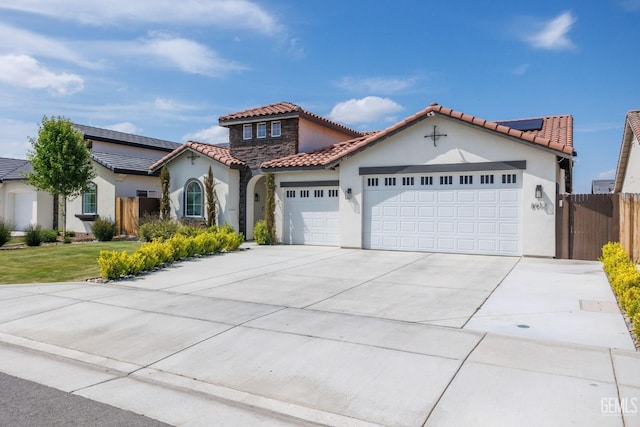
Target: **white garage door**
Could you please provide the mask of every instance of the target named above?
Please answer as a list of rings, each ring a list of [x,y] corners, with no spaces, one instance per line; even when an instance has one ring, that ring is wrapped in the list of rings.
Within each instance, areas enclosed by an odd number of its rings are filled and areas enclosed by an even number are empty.
[[[297,244],[337,246],[339,237],[338,202],[338,187],[302,187],[300,188],[286,188],[284,192],[285,212],[283,236],[284,243]]]
[[[16,230],[23,230],[31,224],[34,218],[34,210],[35,192],[23,192],[21,193],[15,193],[14,198],[14,214],[13,221]]]
[[[373,249],[513,255],[521,255],[521,171],[508,173],[478,172],[375,176],[365,176],[363,247]]]

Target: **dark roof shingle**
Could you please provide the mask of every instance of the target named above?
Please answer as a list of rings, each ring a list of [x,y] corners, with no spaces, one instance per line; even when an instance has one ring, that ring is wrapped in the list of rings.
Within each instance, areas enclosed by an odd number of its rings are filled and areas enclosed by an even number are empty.
[[[78,124],[72,125],[78,130],[84,134],[85,138],[133,146],[140,147],[162,151],[170,151],[180,146],[180,144],[170,141],[136,135],[117,131]]]
[[[0,182],[11,180],[21,180],[25,179],[26,174],[32,171],[31,164],[26,160],[22,159],[4,158],[0,157]]]
[[[133,157],[129,155],[124,155],[111,153],[97,152],[91,152],[90,155],[92,159],[99,164],[107,168],[115,173],[121,173],[143,175],[147,175],[150,167],[156,160],[147,158]]]

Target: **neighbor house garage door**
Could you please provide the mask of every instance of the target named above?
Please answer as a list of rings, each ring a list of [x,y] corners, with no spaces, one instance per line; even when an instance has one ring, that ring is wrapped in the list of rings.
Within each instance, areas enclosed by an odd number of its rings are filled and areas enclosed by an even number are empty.
[[[324,245],[333,246],[339,245],[338,194],[338,186],[325,186],[321,187],[284,187],[284,224],[283,237],[284,243],[293,244]]]
[[[34,213],[35,192],[21,192],[14,194],[14,215],[13,219],[15,230],[23,230],[33,223]]]
[[[363,247],[373,249],[512,255],[521,255],[521,172],[496,173],[488,172],[364,176],[364,208]]]

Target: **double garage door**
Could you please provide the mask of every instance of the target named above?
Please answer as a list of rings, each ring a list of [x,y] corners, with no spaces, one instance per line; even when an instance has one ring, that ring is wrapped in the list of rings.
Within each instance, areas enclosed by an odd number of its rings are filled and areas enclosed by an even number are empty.
[[[338,246],[339,242],[338,188],[337,184],[333,186],[291,187],[284,188],[284,243],[295,244]]]
[[[364,176],[363,247],[373,249],[469,253],[505,255],[521,255],[521,186],[522,176],[520,171],[506,173],[493,171],[489,172],[396,175]]]

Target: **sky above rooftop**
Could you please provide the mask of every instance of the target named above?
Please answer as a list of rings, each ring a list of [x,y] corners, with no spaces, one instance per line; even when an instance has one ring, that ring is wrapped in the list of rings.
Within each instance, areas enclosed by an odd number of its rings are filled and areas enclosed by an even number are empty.
[[[575,167],[575,192],[590,192],[591,180],[614,177],[626,111],[640,108],[640,58],[635,49],[640,17],[640,0],[560,1],[515,2],[510,0],[453,2],[342,0],[307,1],[191,0],[3,0],[0,4],[0,157],[24,158],[43,115],[63,115],[78,123],[174,141],[227,142],[227,131],[217,126],[218,116],[284,100],[359,130],[383,129],[434,102],[490,121],[565,114],[574,116],[574,144],[578,155]]]

